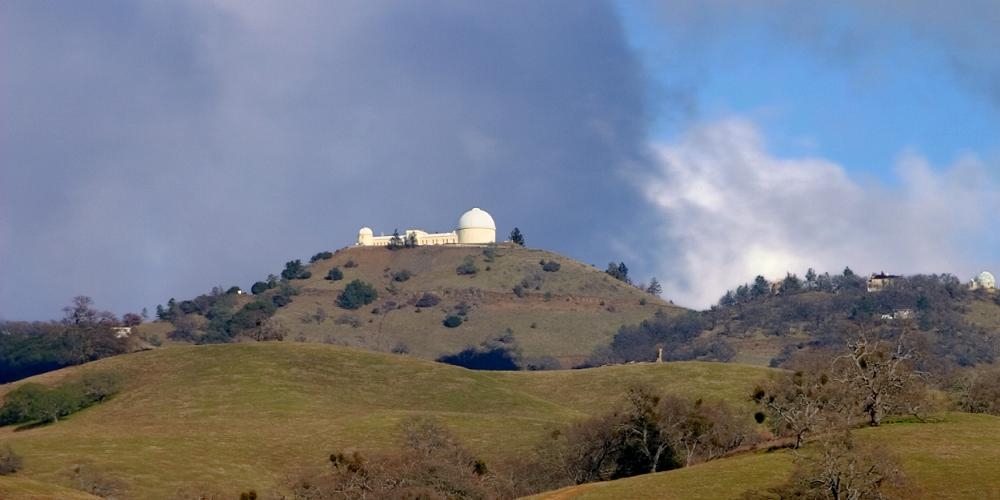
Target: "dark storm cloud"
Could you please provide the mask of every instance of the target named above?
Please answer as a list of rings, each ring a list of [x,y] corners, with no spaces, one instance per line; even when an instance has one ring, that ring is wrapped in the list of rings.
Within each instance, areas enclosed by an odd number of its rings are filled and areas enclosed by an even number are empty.
[[[245,285],[281,268],[285,260],[351,244],[361,224],[386,232],[407,226],[449,231],[462,211],[477,205],[493,213],[501,236],[518,224],[531,245],[555,249],[598,264],[616,256],[606,238],[624,238],[643,211],[626,178],[644,163],[645,115],[642,71],[626,44],[614,9],[604,2],[100,2],[96,3],[15,1],[0,5],[0,275],[0,314],[8,319],[53,317],[74,294],[91,294],[99,306],[123,312],[206,291],[213,285]]]

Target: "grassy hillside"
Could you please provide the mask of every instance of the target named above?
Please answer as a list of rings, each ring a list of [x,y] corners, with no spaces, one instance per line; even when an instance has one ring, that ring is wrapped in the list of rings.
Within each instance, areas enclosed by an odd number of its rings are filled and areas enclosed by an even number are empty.
[[[944,421],[932,423],[900,423],[859,431],[859,438],[884,443],[898,456],[919,498],[936,499],[1000,499],[1000,475],[996,466],[1000,461],[1000,417],[968,414],[948,414]],[[604,483],[597,483],[568,488],[534,497],[549,499],[607,499],[628,498],[637,499],[736,498],[747,490],[762,490],[782,483],[792,471],[792,454],[788,451],[737,456],[706,463],[687,468]]]
[[[764,368],[706,363],[637,364],[567,372],[477,372],[421,360],[317,344],[287,343],[249,343],[201,346],[179,346],[115,357],[26,380],[50,384],[93,370],[113,370],[125,376],[125,389],[110,401],[82,411],[57,424],[16,432],[10,427],[0,428],[0,442],[8,442],[24,458],[25,466],[16,480],[71,487],[71,470],[80,463],[102,478],[127,485],[127,498],[171,498],[221,492],[229,497],[251,487],[264,494],[274,493],[308,468],[323,467],[330,452],[347,450],[374,451],[395,447],[395,426],[408,415],[431,415],[439,418],[488,462],[515,456],[535,446],[550,430],[611,407],[630,383],[647,383],[669,392],[727,399],[742,405],[754,381],[769,372]],[[7,492],[21,485],[3,480]],[[0,396],[17,385],[0,386]]]
[[[274,317],[286,330],[290,339],[330,343],[384,352],[403,348],[413,356],[434,359],[497,336],[510,329],[526,358],[554,357],[566,368],[583,361],[596,347],[607,344],[621,325],[637,323],[652,316],[659,308],[670,312],[683,310],[613,278],[600,270],[554,253],[514,246],[496,246],[492,257],[486,255],[483,247],[429,246],[394,251],[371,247],[350,247],[335,252],[331,258],[310,265],[311,279],[291,281],[300,291],[291,304],[279,310]],[[337,296],[355,278],[374,285],[379,295],[377,302],[356,310],[345,310],[337,306]],[[467,311],[465,323],[456,328],[446,328],[441,322],[463,304]],[[413,304],[426,292],[440,297],[439,305],[420,309]],[[460,276],[455,269],[471,258],[479,272]],[[324,279],[333,266],[343,270],[344,280],[332,281]],[[559,271],[547,272],[542,269],[541,260],[559,262]],[[403,282],[394,280],[394,274],[405,271],[413,276]],[[527,284],[519,296],[512,290],[521,284]],[[169,329],[162,326],[155,332],[162,338]],[[153,333],[157,326],[143,326],[145,332]]]

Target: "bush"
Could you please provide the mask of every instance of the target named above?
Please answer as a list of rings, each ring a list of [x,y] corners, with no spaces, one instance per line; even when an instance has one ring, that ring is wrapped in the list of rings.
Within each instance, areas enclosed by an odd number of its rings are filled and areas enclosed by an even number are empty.
[[[285,268],[281,273],[282,278],[287,280],[304,279],[311,277],[311,273],[305,269],[300,260],[296,259],[297,260],[290,261],[286,263]]]
[[[91,373],[84,376],[81,380],[67,383],[51,388],[35,383],[23,384],[6,395],[3,405],[0,409],[0,425],[18,424],[30,422],[53,423],[66,416],[95,404],[105,401],[119,390],[120,380],[116,375],[108,373]]]
[[[556,272],[560,270],[561,266],[558,262],[554,261],[542,261],[542,267],[543,271],[548,272]]]
[[[22,468],[23,462],[21,457],[13,451],[9,445],[4,445],[0,450],[0,476],[10,475],[16,472]]]
[[[349,259],[344,265],[345,268],[354,268],[358,266],[356,262],[351,259]]]
[[[523,286],[519,284],[512,288],[513,293],[519,298],[523,298],[525,295],[525,290]]]
[[[462,317],[457,315],[449,315],[443,320],[443,325],[448,328],[454,328],[460,326],[463,322]]]
[[[469,347],[461,351],[451,355],[440,356],[437,361],[476,370],[512,371],[519,370],[516,353],[503,347],[497,347],[489,349],[478,349],[474,347]]]
[[[310,262],[311,264],[320,260],[326,260],[332,258],[333,253],[328,251],[323,251],[325,252],[320,252],[311,257]]]
[[[400,282],[404,282],[410,279],[414,275],[408,270],[405,269],[391,274],[393,281]]]
[[[345,309],[357,309],[365,305],[372,303],[378,296],[377,292],[373,286],[363,281],[356,279],[349,283],[345,289],[338,297],[337,302],[339,306]]]
[[[253,284],[251,288],[251,293],[255,295],[259,295],[259,294],[263,293],[271,288],[269,283],[262,281],[258,281]]]
[[[344,275],[342,271],[339,267],[333,267],[328,273],[325,279],[332,281],[338,281],[343,279]]]
[[[478,269],[475,265],[474,258],[470,256],[465,258],[465,260],[462,265],[458,266],[456,269],[456,273],[459,275],[473,275],[477,273]]]
[[[423,294],[420,299],[417,300],[414,305],[419,308],[424,308],[436,306],[440,302],[440,298],[434,294],[429,292]]]
[[[292,299],[289,296],[281,294],[277,294],[272,297],[272,301],[275,306],[279,308],[284,307],[291,303]]]

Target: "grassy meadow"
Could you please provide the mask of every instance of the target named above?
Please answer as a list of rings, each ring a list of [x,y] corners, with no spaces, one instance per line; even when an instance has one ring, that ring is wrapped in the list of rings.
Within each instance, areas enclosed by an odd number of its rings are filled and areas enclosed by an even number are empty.
[[[357,450],[365,453],[396,447],[396,426],[409,415],[428,415],[439,419],[460,436],[470,449],[490,462],[513,458],[537,445],[552,430],[611,408],[630,384],[641,383],[692,397],[719,398],[743,405],[754,382],[770,373],[766,368],[698,362],[612,366],[588,370],[544,372],[477,372],[407,357],[365,352],[331,345],[283,342],[171,347],[114,357],[28,379],[51,385],[89,370],[113,370],[125,376],[125,389],[111,400],[80,412],[54,425],[18,431],[11,427],[0,428],[0,443],[8,443],[24,458],[25,466],[13,482],[0,478],[0,498],[29,483],[71,488],[73,467],[82,465],[102,477],[125,485],[128,498],[182,498],[205,494],[232,496],[252,488],[268,497],[280,494],[284,486],[306,471],[325,466],[330,452]],[[0,386],[0,395],[17,385]]]
[[[1000,416],[949,413],[936,421],[924,423],[902,422],[857,431],[857,438],[883,444],[898,457],[910,483],[904,497],[932,499],[1000,499]],[[601,483],[595,483],[572,487],[535,496],[534,499],[587,500],[630,498],[643,499],[736,498],[750,490],[762,491],[786,481],[793,468],[793,453],[788,450],[773,452],[760,452],[735,456],[676,470]]]

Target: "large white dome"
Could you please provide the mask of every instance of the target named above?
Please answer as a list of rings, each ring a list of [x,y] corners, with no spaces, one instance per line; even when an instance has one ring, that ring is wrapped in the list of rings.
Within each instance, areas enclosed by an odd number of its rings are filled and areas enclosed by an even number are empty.
[[[494,221],[490,214],[478,208],[473,208],[465,213],[459,218],[458,225],[458,230],[467,229],[488,229],[495,230],[496,226]]]

